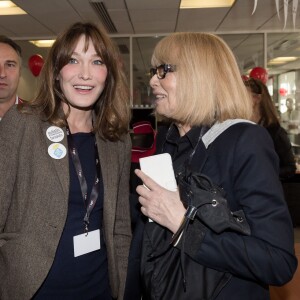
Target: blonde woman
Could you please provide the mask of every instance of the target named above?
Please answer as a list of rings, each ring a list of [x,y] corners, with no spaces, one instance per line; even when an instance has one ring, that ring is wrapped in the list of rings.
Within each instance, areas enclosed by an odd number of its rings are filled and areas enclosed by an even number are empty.
[[[203,174],[224,191],[230,220],[238,211],[241,215],[231,222],[242,222],[247,229],[243,231],[236,230],[222,217],[212,215],[211,220],[205,218],[200,207],[194,220],[189,221],[191,209],[180,184],[177,193],[163,188],[140,170],[135,171],[144,184],[137,187],[142,213],[154,221],[146,223],[143,242],[142,271],[144,299],[199,299],[236,300],[269,299],[268,285],[281,285],[289,281],[292,277],[297,265],[293,247],[293,228],[278,176],[279,165],[272,141],[267,132],[259,126],[248,121],[253,113],[251,100],[242,80],[234,57],[228,46],[217,36],[206,33],[175,33],[162,39],[157,45],[153,53],[150,85],[156,98],[155,107],[156,113],[174,121],[168,130],[158,134],[157,152],[171,154],[175,174],[179,181],[183,173],[196,174]],[[162,263],[165,256],[170,252],[182,262],[168,269],[172,257]],[[213,225],[223,223],[227,229],[217,230]],[[214,200],[202,208],[214,206],[218,207],[218,201]],[[195,201],[202,201],[192,195],[188,195]],[[189,224],[183,231],[181,224]],[[189,267],[193,263],[192,274]]]

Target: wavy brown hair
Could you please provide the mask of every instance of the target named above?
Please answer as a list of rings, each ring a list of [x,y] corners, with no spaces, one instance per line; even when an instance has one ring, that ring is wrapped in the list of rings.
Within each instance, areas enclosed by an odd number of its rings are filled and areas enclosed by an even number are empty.
[[[120,139],[122,135],[128,131],[130,118],[129,93],[119,51],[103,29],[99,28],[94,23],[81,23],[79,22],[72,25],[59,35],[50,50],[44,64],[41,74],[40,86],[37,95],[23,110],[28,112],[32,110],[40,115],[43,120],[60,127],[65,126],[68,115],[63,114],[62,103],[69,105],[67,100],[62,92],[59,81],[57,79],[62,68],[69,62],[80,36],[85,35],[85,48],[87,51],[90,40],[92,42],[98,55],[100,56],[106,66],[108,72],[105,87],[94,106],[94,131],[98,133],[104,139],[115,141]]]
[[[261,118],[260,119],[258,123],[259,124],[265,127],[268,127],[272,125],[279,125],[279,117],[275,106],[269,93],[267,86],[261,81],[257,79],[253,78],[249,78],[248,80],[244,81],[245,86],[249,88],[250,88],[251,92],[255,94],[260,95],[261,99],[259,103],[259,109]]]

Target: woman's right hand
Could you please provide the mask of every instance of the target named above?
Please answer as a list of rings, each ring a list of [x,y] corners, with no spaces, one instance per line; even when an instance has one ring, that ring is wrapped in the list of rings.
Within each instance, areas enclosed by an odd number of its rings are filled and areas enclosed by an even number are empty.
[[[157,223],[167,228],[172,232],[175,233],[179,228],[183,218],[186,211],[180,199],[179,193],[178,189],[176,192],[170,191],[162,187],[154,181],[148,176],[140,170],[136,168],[135,174],[143,181],[144,185],[140,185],[135,189],[139,195],[139,201],[141,205],[141,210],[143,214],[151,219]]]

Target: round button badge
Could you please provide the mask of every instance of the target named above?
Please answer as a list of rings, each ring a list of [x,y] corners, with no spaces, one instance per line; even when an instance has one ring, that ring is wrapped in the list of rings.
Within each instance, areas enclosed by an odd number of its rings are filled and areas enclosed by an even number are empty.
[[[67,152],[65,146],[59,143],[52,143],[48,148],[48,153],[52,158],[57,159],[61,159],[65,157]]]
[[[53,142],[57,143],[63,140],[64,136],[64,131],[59,127],[55,126],[51,126],[47,129],[46,134],[48,139]]]

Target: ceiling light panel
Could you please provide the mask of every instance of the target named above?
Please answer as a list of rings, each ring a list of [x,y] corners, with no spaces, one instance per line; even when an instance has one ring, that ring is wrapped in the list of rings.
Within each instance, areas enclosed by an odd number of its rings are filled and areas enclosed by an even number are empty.
[[[55,40],[31,40],[33,41],[28,41],[38,47],[51,47],[53,44]]]
[[[235,0],[192,0],[181,0],[180,8],[183,9],[203,8],[208,8],[227,7],[231,7]]]
[[[298,59],[298,57],[277,57],[272,59],[271,58],[270,62],[287,62],[294,61]]]
[[[16,15],[27,14],[26,12],[16,5],[11,1],[0,1],[0,15]]]

